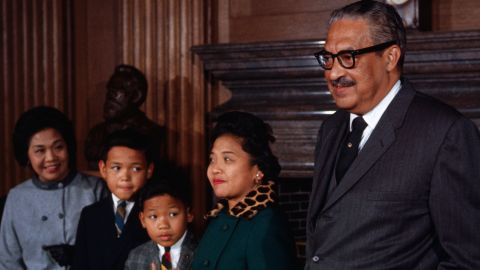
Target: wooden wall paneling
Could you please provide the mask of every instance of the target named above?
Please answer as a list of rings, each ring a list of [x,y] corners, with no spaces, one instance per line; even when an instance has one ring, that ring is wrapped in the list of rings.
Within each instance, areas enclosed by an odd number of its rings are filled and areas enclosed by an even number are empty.
[[[317,0],[219,0],[215,6],[217,10],[215,26],[216,37],[213,42],[220,43],[236,43],[292,40],[320,38],[326,36],[326,25],[329,15],[332,10],[356,1],[354,0],[341,0],[337,1]],[[449,31],[454,30],[470,30],[479,29],[480,17],[475,15],[480,11],[480,0],[435,0],[433,1],[421,1],[422,9],[426,6],[431,10],[431,18],[427,18],[432,22],[421,22],[427,25],[433,24],[433,30]],[[430,13],[426,11],[424,15]]]
[[[117,0],[104,0],[100,1],[92,0],[83,0],[81,1],[73,1],[72,6],[73,10],[72,14],[73,18],[73,38],[71,49],[73,54],[72,59],[75,64],[73,79],[74,88],[72,101],[74,108],[74,114],[77,143],[77,164],[80,170],[87,170],[87,164],[83,152],[86,137],[90,128],[103,120],[103,105],[106,92],[106,82],[114,71],[116,60],[119,56],[117,37],[120,35],[117,30],[119,3]]]
[[[326,35],[326,24],[331,11],[346,4],[354,2],[353,0],[325,1],[311,0],[230,0],[226,1],[219,1],[219,19],[227,17],[229,22],[217,26],[221,37],[228,34],[228,39],[225,38],[219,39],[219,42],[228,43],[274,41],[308,39],[322,37]]]
[[[72,46],[73,60],[75,63],[75,67],[73,76],[74,98],[72,101],[75,109],[74,115],[75,127],[75,133],[77,141],[77,165],[80,170],[87,170],[87,165],[83,153],[86,132],[89,128],[88,122],[90,109],[87,102],[89,94],[88,87],[88,66],[87,41],[88,43],[86,26],[87,16],[86,12],[88,1],[73,1],[73,27]]]
[[[72,113],[66,101],[72,91],[71,85],[66,82],[71,76],[72,70],[68,49],[71,27],[70,0],[44,0],[40,1],[28,0],[17,1],[11,0],[1,0],[1,11],[2,37],[1,41],[2,69],[2,79],[0,92],[2,97],[1,145],[4,154],[0,162],[1,176],[0,194],[6,194],[10,188],[22,181],[28,176],[28,171],[17,166],[14,159],[11,138],[13,127],[20,114],[31,107],[41,105],[50,105],[64,111],[71,119]]]
[[[209,184],[205,183],[206,179],[207,152],[205,135],[206,125],[206,114],[209,110],[207,100],[207,90],[204,75],[203,63],[201,61],[199,56],[194,54],[191,50],[192,46],[204,44],[210,42],[211,38],[208,24],[210,17],[205,8],[210,9],[212,5],[209,1],[193,1],[192,8],[194,12],[195,16],[189,16],[191,25],[193,31],[184,57],[189,63],[191,77],[192,109],[191,113],[195,118],[191,121],[193,134],[192,143],[192,148],[196,149],[197,153],[195,157],[191,157],[193,171],[196,171],[194,181],[193,190],[197,193],[202,193],[196,195],[196,203],[199,205],[206,202],[207,196],[205,190]],[[198,216],[199,219],[203,216]]]
[[[432,0],[432,20],[433,30],[445,31],[446,30],[469,30],[480,29],[480,16],[478,16],[480,9],[480,1],[476,0]]]
[[[166,0],[137,2],[125,0],[121,2],[119,27],[121,35],[118,41],[122,44],[119,62],[135,65],[146,74],[149,84],[149,91],[144,110],[149,117],[160,124],[165,126],[167,130],[167,152],[169,159],[186,169],[190,174],[194,193],[193,202],[196,219],[195,228],[198,232],[203,225],[201,218],[206,211],[205,151],[204,138],[204,117],[206,110],[205,89],[203,79],[203,70],[197,56],[193,55],[189,50],[192,45],[204,44],[206,39],[206,11],[210,6],[210,1]]]
[[[230,23],[231,27],[230,32],[231,33],[230,42],[234,43],[245,42],[267,41],[284,40],[295,40],[311,38],[316,36],[319,37],[324,35],[324,32],[320,29],[324,29],[324,25],[319,19],[328,17],[329,11],[320,14],[310,13],[288,14],[283,15],[267,16],[253,19],[250,17],[246,17],[233,19]]]
[[[65,31],[60,31],[62,37],[58,39],[59,48],[60,46],[64,52],[64,56],[62,59],[61,66],[58,64],[54,74],[59,74],[62,81],[60,86],[64,91],[64,96],[63,100],[64,106],[64,111],[69,115],[71,120],[75,122],[76,114],[75,106],[74,77],[74,62],[73,29],[74,25],[73,18],[73,5],[72,1],[62,1],[62,9],[58,12],[57,16],[60,22],[61,21]],[[60,75],[63,69],[69,70],[69,72],[63,73],[63,76]]]
[[[229,16],[230,16],[229,12],[230,8],[230,1],[218,0],[214,0],[209,11],[211,19],[212,17],[211,27],[207,30],[211,31],[211,43],[228,43],[229,39],[230,20]]]
[[[11,68],[1,68],[1,94],[2,108],[0,117],[1,121],[0,127],[1,133],[1,144],[0,146],[3,154],[0,160],[0,169],[2,172],[0,187],[0,195],[5,194],[11,186],[18,182],[15,178],[18,178],[15,172],[15,162],[13,156],[13,152],[11,148],[11,131],[13,127],[15,114],[11,105],[11,100],[10,89],[12,88],[11,83]],[[3,67],[11,67],[11,58],[9,52],[12,40],[6,37],[13,37],[13,29],[11,1],[2,0],[0,8],[1,10],[1,27],[2,31],[1,42],[1,63]]]

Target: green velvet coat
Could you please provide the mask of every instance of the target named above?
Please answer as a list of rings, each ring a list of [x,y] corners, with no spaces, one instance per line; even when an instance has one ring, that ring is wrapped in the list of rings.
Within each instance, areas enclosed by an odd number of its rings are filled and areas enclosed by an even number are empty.
[[[283,213],[277,207],[267,207],[256,214],[252,219],[248,220],[242,217],[238,218],[227,214],[224,208],[217,217],[211,218],[206,231],[195,253],[194,260],[192,266],[192,270],[205,270],[209,269],[224,270],[268,270],[289,270],[296,269],[295,263],[296,261],[294,244],[294,240],[290,231],[288,222]]]

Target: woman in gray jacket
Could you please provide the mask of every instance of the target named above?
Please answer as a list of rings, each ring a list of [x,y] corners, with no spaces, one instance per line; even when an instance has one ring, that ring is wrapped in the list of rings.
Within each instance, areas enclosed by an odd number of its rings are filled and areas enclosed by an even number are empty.
[[[10,190],[5,205],[0,231],[0,270],[23,269],[68,269],[73,248],[80,213],[83,207],[99,200],[104,192],[104,184],[98,178],[85,175],[76,171],[75,161],[76,153],[76,146],[72,123],[63,113],[52,107],[41,106],[33,108],[21,115],[15,126],[13,134],[13,145],[16,159],[20,165],[31,169],[32,177]]]

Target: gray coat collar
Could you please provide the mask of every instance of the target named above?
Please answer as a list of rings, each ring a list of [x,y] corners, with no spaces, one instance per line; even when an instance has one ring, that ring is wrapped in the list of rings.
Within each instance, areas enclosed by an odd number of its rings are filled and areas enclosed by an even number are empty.
[[[38,188],[46,190],[51,190],[60,189],[65,187],[72,182],[75,177],[77,173],[76,170],[71,170],[65,178],[59,181],[53,181],[45,182],[40,180],[36,174],[35,173],[32,177],[32,181],[34,185]]]

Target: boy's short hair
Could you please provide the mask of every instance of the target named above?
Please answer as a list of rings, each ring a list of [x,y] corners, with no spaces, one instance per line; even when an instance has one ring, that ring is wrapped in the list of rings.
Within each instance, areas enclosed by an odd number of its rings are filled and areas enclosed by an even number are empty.
[[[101,158],[105,163],[107,160],[108,154],[110,150],[114,147],[121,146],[126,147],[143,152],[145,156],[147,162],[149,165],[152,161],[153,151],[150,138],[144,134],[132,128],[127,129],[115,131],[108,136],[104,141],[102,148],[101,154]]]
[[[165,195],[169,195],[174,198],[180,201],[184,204],[186,208],[191,208],[191,191],[186,176],[181,172],[177,171],[155,178],[151,179],[142,189],[139,194],[138,201],[141,211],[143,211],[144,203],[145,201],[157,196]]]

